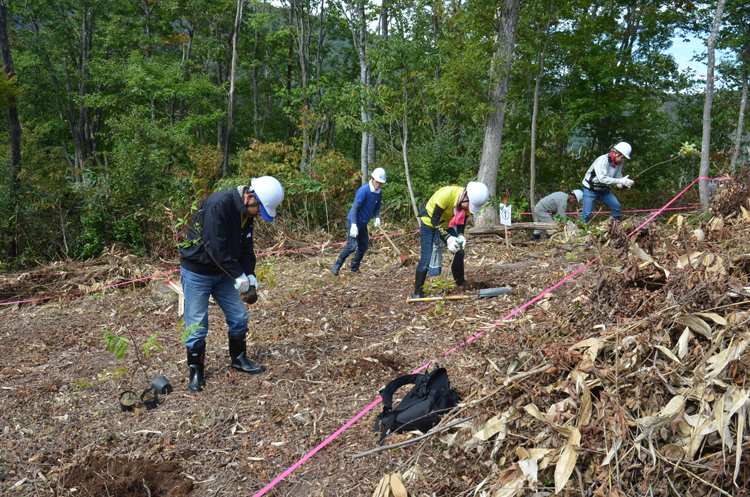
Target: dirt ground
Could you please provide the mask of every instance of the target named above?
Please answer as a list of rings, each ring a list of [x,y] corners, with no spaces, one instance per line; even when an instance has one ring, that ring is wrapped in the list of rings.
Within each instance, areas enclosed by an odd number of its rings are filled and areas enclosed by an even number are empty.
[[[592,245],[553,241],[539,245],[518,239],[510,250],[499,237],[469,238],[466,263],[470,287],[466,293],[451,285],[449,258],[442,259],[446,283],[428,285],[432,294],[464,295],[486,288],[509,286],[514,290],[505,296],[413,304],[405,301],[413,293],[414,263],[419,251],[416,233],[393,238],[408,258],[404,266],[386,240],[374,240],[358,275],[345,266],[338,278],[328,272],[341,246],[259,257],[260,299],[250,310],[249,359],[268,368],[262,375],[246,375],[230,369],[223,313],[212,303],[206,358],[206,388],[198,395],[187,392],[188,377],[177,298],[160,277],[97,292],[96,287],[178,269],[178,261],[145,261],[114,254],[89,264],[57,263],[22,274],[6,275],[0,282],[0,302],[88,291],[80,296],[0,307],[0,493],[8,495],[103,496],[252,496],[375,401],[386,383],[431,361],[446,368],[463,404],[474,408],[459,415],[494,416],[521,398],[526,402],[546,393],[540,388],[572,360],[568,346],[599,332],[594,325],[613,319],[607,296],[601,296],[603,266],[592,266],[510,320],[493,326],[511,311],[580,268],[598,252]],[[469,495],[529,438],[512,432],[493,453],[448,447],[434,438],[398,449],[352,457],[375,448],[379,435],[372,427],[382,406],[375,406],[266,494],[275,496],[372,495],[383,475],[418,468],[418,476],[406,482],[410,495]],[[160,375],[170,379],[174,392],[161,396],[157,409],[122,412],[117,398],[124,390],[142,391]],[[505,379],[544,360],[557,366],[534,379],[537,388],[500,390]],[[135,342],[120,361],[107,349],[104,330]],[[161,348],[139,363],[135,350],[155,334]],[[618,304],[648,315],[648,297]],[[386,445],[408,440],[412,433],[388,436]],[[266,234],[265,246],[278,248],[278,239]],[[321,239],[312,234],[295,245],[313,244]],[[480,338],[453,349],[492,325]],[[548,475],[541,489],[555,490]]]

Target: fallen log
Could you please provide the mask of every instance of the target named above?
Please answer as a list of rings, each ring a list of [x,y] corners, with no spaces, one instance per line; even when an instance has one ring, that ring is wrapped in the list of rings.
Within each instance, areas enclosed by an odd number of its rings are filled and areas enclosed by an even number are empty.
[[[560,226],[556,223],[545,223],[523,222],[518,223],[514,223],[510,226],[507,226],[507,231],[532,230],[559,230]],[[466,230],[466,233],[473,236],[496,234],[497,235],[504,235],[506,226],[500,224],[499,226],[485,227],[476,227]]]

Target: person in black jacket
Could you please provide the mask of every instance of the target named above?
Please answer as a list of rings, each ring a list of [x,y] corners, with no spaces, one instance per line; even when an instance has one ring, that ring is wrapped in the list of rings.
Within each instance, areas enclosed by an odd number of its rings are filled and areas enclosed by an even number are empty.
[[[269,176],[252,179],[251,186],[240,186],[235,189],[223,190],[211,194],[200,206],[188,231],[188,237],[180,251],[181,280],[185,301],[185,326],[190,333],[185,342],[187,353],[187,361],[190,371],[189,387],[190,392],[200,392],[205,384],[204,372],[205,344],[209,323],[208,318],[209,296],[213,297],[224,313],[228,329],[229,351],[232,368],[251,374],[261,373],[266,369],[247,360],[245,338],[248,331],[248,314],[240,295],[253,291],[258,287],[255,271],[256,259],[253,247],[253,229],[255,217],[260,216],[267,221],[272,222],[276,213],[276,208],[284,198],[284,189],[277,179]],[[253,304],[253,298],[245,300]]]

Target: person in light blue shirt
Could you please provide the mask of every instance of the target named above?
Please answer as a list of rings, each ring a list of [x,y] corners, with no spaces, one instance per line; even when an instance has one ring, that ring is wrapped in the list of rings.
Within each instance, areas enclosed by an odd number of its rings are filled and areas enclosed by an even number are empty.
[[[351,271],[358,274],[361,261],[369,247],[368,222],[374,217],[374,227],[379,227],[381,223],[380,212],[382,197],[381,187],[386,181],[386,174],[384,168],[377,168],[372,172],[370,181],[358,189],[346,223],[347,237],[347,244],[340,254],[335,264],[330,270],[334,275],[338,276],[340,269],[351,254],[355,254],[351,262]]]

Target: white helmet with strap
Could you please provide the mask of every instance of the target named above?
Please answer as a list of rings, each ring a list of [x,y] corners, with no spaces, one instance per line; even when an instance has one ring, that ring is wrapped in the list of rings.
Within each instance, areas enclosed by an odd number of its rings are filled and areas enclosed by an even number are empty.
[[[632,149],[631,145],[626,142],[621,142],[614,146],[614,150],[618,151],[628,159],[630,159]]]
[[[489,200],[489,189],[484,183],[472,181],[467,184],[466,190],[469,200],[470,213],[474,214],[478,213]]]
[[[386,173],[384,169],[380,167],[378,167],[372,172],[371,177],[375,180],[381,183],[386,183]]]
[[[260,203],[260,210],[262,218],[269,222],[273,222],[276,212],[276,208],[280,205],[284,198],[284,190],[280,182],[275,178],[271,176],[263,176],[251,179],[251,187],[253,192],[256,196]]]

